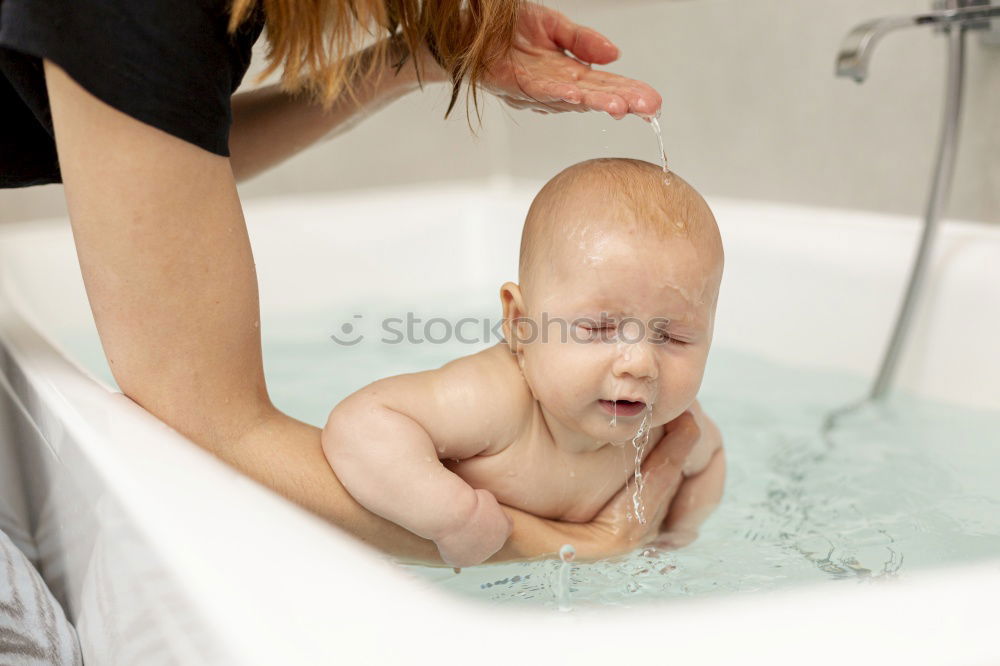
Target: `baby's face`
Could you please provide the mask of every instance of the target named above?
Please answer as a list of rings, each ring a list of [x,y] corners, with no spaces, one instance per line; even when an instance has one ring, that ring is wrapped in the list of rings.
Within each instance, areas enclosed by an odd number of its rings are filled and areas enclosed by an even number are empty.
[[[633,225],[593,224],[581,223],[568,230],[565,236],[554,244],[543,265],[533,272],[529,284],[521,285],[525,314],[539,325],[539,335],[529,340],[530,330],[521,327],[518,355],[527,382],[548,416],[572,431],[593,439],[595,446],[632,439],[648,409],[653,428],[674,419],[692,404],[700,387],[712,337],[721,258],[713,258],[686,237],[663,238]]]

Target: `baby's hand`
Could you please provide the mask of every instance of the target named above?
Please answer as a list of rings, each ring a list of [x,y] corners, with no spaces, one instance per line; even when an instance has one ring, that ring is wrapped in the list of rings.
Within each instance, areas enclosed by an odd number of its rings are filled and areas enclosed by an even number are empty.
[[[446,534],[434,540],[445,563],[458,568],[480,564],[500,549],[512,532],[512,522],[501,508],[493,494],[486,490],[475,489],[477,502],[468,519]]]

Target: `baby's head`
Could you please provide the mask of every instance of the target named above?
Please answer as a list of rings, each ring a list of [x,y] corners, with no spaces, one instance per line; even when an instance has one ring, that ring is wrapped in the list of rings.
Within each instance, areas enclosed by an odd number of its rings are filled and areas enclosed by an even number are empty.
[[[702,379],[712,337],[715,311],[723,267],[723,247],[712,212],[697,191],[672,172],[666,185],[663,170],[651,163],[629,159],[595,159],[571,166],[552,178],[535,197],[526,218],[521,244],[519,284],[505,283],[501,289],[507,342],[520,363],[527,383],[547,414],[569,430],[593,438],[595,445],[631,439],[647,410],[651,410],[651,427],[661,425],[680,415],[694,401]]]

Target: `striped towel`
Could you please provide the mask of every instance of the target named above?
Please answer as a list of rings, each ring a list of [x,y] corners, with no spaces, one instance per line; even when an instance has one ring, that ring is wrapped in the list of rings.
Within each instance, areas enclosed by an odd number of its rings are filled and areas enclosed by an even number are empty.
[[[14,666],[70,665],[78,666],[83,663],[75,629],[67,619],[61,606],[55,599],[38,572],[5,532],[0,531],[0,664]]]

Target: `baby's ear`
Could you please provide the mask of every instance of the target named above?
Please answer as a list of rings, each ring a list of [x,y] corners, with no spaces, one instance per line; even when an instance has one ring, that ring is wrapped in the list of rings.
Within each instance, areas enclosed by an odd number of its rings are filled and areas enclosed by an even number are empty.
[[[508,347],[512,354],[517,354],[519,350],[519,334],[517,320],[524,316],[524,307],[520,288],[515,282],[505,282],[500,289],[500,294],[503,316],[503,334]]]

